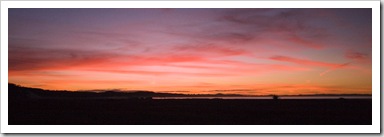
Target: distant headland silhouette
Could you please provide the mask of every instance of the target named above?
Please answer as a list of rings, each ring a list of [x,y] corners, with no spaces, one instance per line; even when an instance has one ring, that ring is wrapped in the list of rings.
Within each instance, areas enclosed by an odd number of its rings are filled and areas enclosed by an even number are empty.
[[[169,93],[160,92],[137,90],[122,91],[120,90],[99,90],[95,92],[91,90],[89,91],[78,91],[56,90],[48,90],[37,88],[26,87],[11,83],[9,83],[8,86],[9,93],[9,97],[14,98],[57,98],[55,99],[64,98],[75,98],[79,99],[84,98],[88,99],[93,98],[106,98],[113,99],[111,98],[118,99],[150,99],[154,97],[184,97],[190,99],[194,97],[210,97],[216,99],[223,97],[270,97],[271,99],[278,100],[283,96],[372,96],[369,94],[321,94],[299,95],[275,95],[277,94],[269,95],[253,95],[231,94],[225,94],[221,93],[213,94],[191,94]],[[342,97],[341,98],[345,99]]]

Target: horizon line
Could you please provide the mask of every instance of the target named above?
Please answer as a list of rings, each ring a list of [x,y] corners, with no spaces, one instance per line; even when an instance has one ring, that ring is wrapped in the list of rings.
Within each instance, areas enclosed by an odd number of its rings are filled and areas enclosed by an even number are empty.
[[[360,94],[355,93],[335,94],[264,94],[256,95],[244,94],[224,93],[220,93],[202,94],[203,93],[198,94],[176,93],[171,93],[176,91],[161,91],[141,90],[131,90],[111,89],[104,89],[84,90],[55,90],[32,87],[29,87],[18,84],[12,83],[8,83],[8,85],[12,84],[19,87],[28,88],[38,89],[50,92],[85,92],[102,93],[107,92],[126,93],[145,92],[150,92],[162,94],[161,93],[169,94],[186,95],[228,95],[247,96],[325,96],[330,95],[328,96],[343,95],[353,95],[368,96],[372,96],[372,94]],[[208,90],[211,91],[220,91],[218,90]],[[190,92],[188,91],[182,91],[185,92]]]

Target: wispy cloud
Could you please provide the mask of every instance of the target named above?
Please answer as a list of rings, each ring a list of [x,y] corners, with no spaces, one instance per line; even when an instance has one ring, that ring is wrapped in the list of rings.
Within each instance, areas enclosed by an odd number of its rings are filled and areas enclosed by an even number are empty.
[[[310,60],[304,59],[295,58],[284,56],[273,56],[269,59],[280,61],[288,62],[311,67],[315,66],[316,67],[325,67],[330,68],[318,75],[323,76],[328,73],[337,69],[343,68],[351,64],[351,62],[343,63],[342,64],[332,63],[317,61]]]
[[[341,65],[336,63],[331,63],[319,61],[310,60],[306,59],[292,58],[294,57],[281,56],[277,55],[279,56],[274,56],[270,57],[270,59],[280,61],[293,63],[301,65],[315,66],[326,67],[337,67]]]
[[[350,50],[349,50],[347,51],[346,51],[344,56],[349,59],[356,61],[367,61],[369,59],[369,55],[364,53],[354,51]]]
[[[111,88],[132,88],[169,91],[197,91],[243,89],[249,89],[254,91],[232,91],[247,93],[291,93],[298,93],[310,91],[333,90],[329,88],[319,88],[300,86],[296,89],[278,85],[286,82],[297,86],[297,81],[304,82],[310,80],[307,84],[321,83],[325,85],[340,84],[346,76],[355,78],[369,86],[371,71],[371,9],[287,9],[255,8],[235,9],[228,9],[9,9],[9,58],[9,81],[13,82],[40,86],[54,89],[59,88],[83,89],[92,88],[92,83],[97,86]],[[335,70],[339,70],[347,73],[333,73],[336,83],[326,82],[310,77],[319,74],[323,76]],[[253,87],[248,85],[256,85],[261,83],[267,83],[267,87]],[[60,87],[60,83],[67,83]],[[275,90],[271,87],[280,87]],[[205,82],[210,84],[201,84]]]
[[[348,66],[350,63],[343,63],[345,64],[341,64],[337,66],[335,66],[319,74],[321,76],[323,76],[331,71],[341,68]]]

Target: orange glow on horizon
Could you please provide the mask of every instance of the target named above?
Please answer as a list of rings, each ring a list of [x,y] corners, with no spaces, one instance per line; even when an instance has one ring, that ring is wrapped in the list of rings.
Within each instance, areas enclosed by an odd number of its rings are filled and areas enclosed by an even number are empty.
[[[195,94],[214,94],[219,93],[257,95],[338,94],[371,94],[372,90],[371,23],[371,9],[223,9],[171,9],[166,12],[156,9],[128,9],[124,10],[104,9],[66,9],[45,11],[48,9],[9,9],[9,56],[8,81],[19,85],[54,90],[90,90],[101,89],[144,90],[160,92]],[[53,16],[47,13],[54,13],[62,16]],[[346,27],[345,22],[350,22]]]

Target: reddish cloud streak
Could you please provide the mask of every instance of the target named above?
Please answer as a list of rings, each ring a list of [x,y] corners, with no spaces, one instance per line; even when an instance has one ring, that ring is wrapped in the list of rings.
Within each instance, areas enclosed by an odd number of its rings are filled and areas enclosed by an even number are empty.
[[[367,54],[363,53],[350,50],[348,50],[347,52],[346,50],[344,57],[345,55],[345,58],[352,60],[355,62],[357,62],[367,64],[371,64],[371,60],[372,61],[370,56]]]
[[[342,68],[347,66],[351,63],[343,63],[345,64],[341,64],[337,66],[335,66],[319,74],[321,76],[325,75],[325,74],[330,72],[331,71],[335,70],[336,69]]]
[[[270,59],[280,61],[288,62],[297,64],[301,65],[316,66],[325,67],[336,68],[334,67],[338,68],[340,65],[341,64],[332,63],[317,61],[302,59],[295,58],[284,56],[273,56],[271,57],[270,58]],[[345,66],[350,63],[345,63],[343,64],[341,65],[343,66]]]
[[[205,93],[211,90],[229,91],[233,93],[266,94],[337,93],[355,92],[368,93],[371,82],[371,9],[234,9],[229,9],[9,9],[9,43],[8,48],[9,82],[29,86],[37,86],[50,89],[63,89],[82,90],[100,88],[138,89],[160,91],[188,91],[192,93]],[[334,73],[328,77],[312,77],[318,75],[323,76],[334,70],[338,70],[344,73]],[[336,89],[326,85],[337,85]],[[354,78],[358,82],[348,82]],[[299,84],[307,81],[311,81],[304,85]],[[357,87],[355,83],[363,83]],[[235,91],[230,89],[245,89]]]
[[[327,62],[315,61],[303,59],[294,58],[290,57],[282,56],[272,56],[274,57],[270,57],[270,59],[280,61],[288,62],[297,64],[302,65],[320,67],[325,67],[330,68],[318,75],[323,76],[328,73],[334,70],[347,67],[348,66],[351,64],[350,62],[341,64],[329,63]]]

